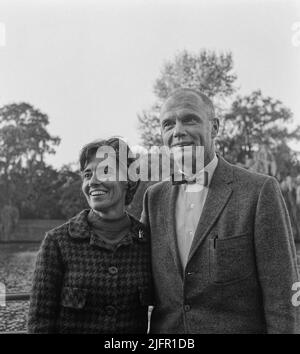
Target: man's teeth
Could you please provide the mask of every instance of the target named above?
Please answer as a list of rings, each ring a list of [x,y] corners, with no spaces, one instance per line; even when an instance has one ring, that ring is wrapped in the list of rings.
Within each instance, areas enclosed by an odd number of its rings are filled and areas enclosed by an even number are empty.
[[[93,191],[89,194],[92,196],[97,196],[104,195],[108,192],[104,191]]]

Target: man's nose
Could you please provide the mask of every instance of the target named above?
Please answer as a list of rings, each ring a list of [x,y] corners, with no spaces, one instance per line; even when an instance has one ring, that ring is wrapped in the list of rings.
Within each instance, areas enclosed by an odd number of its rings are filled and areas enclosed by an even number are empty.
[[[181,121],[180,120],[176,120],[176,124],[174,129],[173,136],[176,138],[181,137],[185,135],[186,135],[185,128]]]

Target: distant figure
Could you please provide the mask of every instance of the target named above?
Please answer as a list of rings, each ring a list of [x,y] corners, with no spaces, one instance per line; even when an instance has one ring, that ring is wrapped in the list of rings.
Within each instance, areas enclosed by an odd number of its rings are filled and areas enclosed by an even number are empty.
[[[142,220],[151,232],[152,256],[152,264],[155,293],[155,305],[151,320],[151,333],[172,333],[176,334],[201,333],[299,333],[299,315],[300,307],[294,307],[291,301],[293,294],[292,288],[293,284],[300,281],[296,263],[296,252],[288,214],[278,183],[275,178],[253,172],[231,165],[215,152],[214,140],[218,134],[219,123],[214,114],[214,107],[209,98],[199,92],[189,89],[178,89],[169,96],[162,107],[160,115],[161,128],[164,144],[177,151],[192,147],[204,147],[204,168],[190,173],[182,172],[183,178],[180,184],[169,181],[158,183],[148,188],[145,194]],[[198,177],[204,173],[208,178],[202,179]]]
[[[2,240],[5,241],[9,241],[13,232],[15,229],[18,223],[19,219],[19,212],[17,208],[11,205],[7,205],[2,208],[0,215],[1,217],[1,221],[0,226],[2,223],[2,235],[3,233]]]
[[[28,333],[104,333],[108,334],[131,333],[147,333],[148,321],[148,305],[151,305],[152,284],[150,258],[150,243],[148,235],[143,225],[125,211],[125,206],[130,203],[135,193],[138,183],[127,178],[127,167],[132,163],[129,147],[116,137],[87,145],[81,150],[80,163],[82,175],[82,190],[90,207],[77,215],[61,226],[48,232],[38,254],[33,282],[28,320]],[[117,171],[114,157],[110,156],[106,159],[107,171],[103,175],[98,167],[102,160],[97,157],[97,150],[104,146],[112,147],[116,153],[122,179],[114,180],[106,180]],[[120,159],[119,152],[121,143],[127,153],[127,166]]]
[[[250,171],[265,174],[272,176],[276,176],[277,172],[277,166],[275,158],[273,155],[271,151],[266,145],[262,145],[259,150],[254,155],[253,164],[254,165],[250,166]]]
[[[298,207],[300,207],[300,176],[297,176],[296,183],[296,202]]]
[[[298,195],[297,188],[297,184],[290,175],[288,175],[282,180],[281,185],[280,183],[282,193],[284,197],[289,214],[294,237],[296,241],[300,241],[300,229],[299,210],[299,205],[297,201]]]

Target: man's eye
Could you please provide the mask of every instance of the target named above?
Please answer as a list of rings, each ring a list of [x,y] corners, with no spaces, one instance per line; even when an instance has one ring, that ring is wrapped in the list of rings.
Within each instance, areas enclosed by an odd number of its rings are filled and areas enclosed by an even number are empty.
[[[198,118],[193,116],[189,116],[185,118],[181,121],[185,124],[192,124],[199,123],[199,119],[196,119]]]
[[[174,124],[174,122],[170,121],[165,121],[163,124],[163,128],[166,128],[167,129],[173,126]]]
[[[190,124],[195,122],[195,119],[191,118],[187,118],[182,121],[184,124]]]
[[[90,172],[85,172],[83,176],[85,177],[83,178],[90,178],[91,174]]]

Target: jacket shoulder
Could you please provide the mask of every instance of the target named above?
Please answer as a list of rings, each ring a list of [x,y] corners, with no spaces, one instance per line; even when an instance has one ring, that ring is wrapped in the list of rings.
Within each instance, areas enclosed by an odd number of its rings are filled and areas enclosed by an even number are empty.
[[[73,218],[64,223],[46,232],[46,237],[48,238],[55,239],[59,239],[63,237],[64,236],[69,234],[69,228],[70,222]]]
[[[46,235],[49,237],[54,237],[54,238],[60,235],[65,234],[68,232],[69,220],[64,223],[46,232]]]
[[[164,189],[166,185],[172,183],[169,181],[160,181],[162,182],[158,182],[154,184],[153,184],[146,189],[146,192],[149,194],[155,194],[159,193]]]
[[[231,165],[233,170],[234,181],[238,183],[243,184],[249,185],[250,184],[254,186],[259,187],[263,186],[266,181],[271,180],[277,181],[274,177],[251,171],[241,167],[233,165]]]
[[[68,220],[64,223],[46,232],[46,236],[47,238],[56,239],[60,239],[69,235],[70,231],[70,226],[75,225],[77,225],[80,220],[80,219],[85,218],[85,214],[87,213],[87,210],[84,210],[82,211],[73,217]]]

